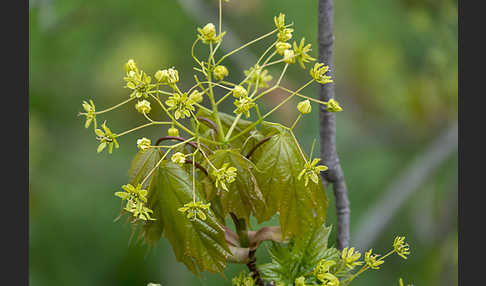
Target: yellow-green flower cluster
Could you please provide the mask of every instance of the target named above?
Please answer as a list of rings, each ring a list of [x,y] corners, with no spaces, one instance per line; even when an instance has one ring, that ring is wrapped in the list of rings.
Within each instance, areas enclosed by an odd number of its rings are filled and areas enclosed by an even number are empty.
[[[103,130],[99,129],[95,129],[95,133],[97,136],[97,140],[101,141],[100,142],[99,147],[98,145],[97,152],[99,153],[103,151],[108,145],[109,149],[109,154],[111,154],[114,146],[118,149],[119,145],[116,139],[116,134],[112,133],[110,129],[106,126],[106,121],[100,126],[104,129]]]
[[[275,47],[278,54],[283,55],[285,51],[291,49],[292,47],[292,45],[286,42],[277,42]]]
[[[155,77],[157,81],[158,82],[162,84],[167,84],[171,86],[171,87],[175,89],[175,86],[179,79],[178,71],[177,70],[173,68],[169,68],[169,69],[160,70],[155,73]]]
[[[273,77],[269,74],[268,75],[268,70],[262,70],[262,67],[257,64],[256,65],[252,67],[251,66],[249,70],[245,70],[244,73],[248,78],[246,81],[247,83],[258,86],[256,87],[258,88],[265,88],[269,87],[268,82],[272,80]]]
[[[337,101],[331,98],[327,103],[327,107],[326,110],[330,112],[339,112],[343,110]]]
[[[143,137],[143,138],[137,140],[137,147],[143,152],[147,150],[151,147],[151,140],[147,138]]]
[[[175,119],[183,118],[192,116],[191,115],[191,111],[195,111],[194,103],[195,105],[195,101],[188,96],[187,93],[179,94],[181,93],[175,93],[167,99],[164,103],[169,107],[167,111],[175,110],[174,115]]]
[[[122,185],[122,189],[126,192],[115,192],[115,196],[120,197],[123,201],[127,201],[124,209],[132,214],[135,219],[148,220],[156,220],[150,216],[150,213],[153,213],[153,211],[145,206],[147,200],[146,196],[148,192],[142,188],[141,184],[138,184],[135,188],[132,184]]]
[[[197,90],[195,90],[190,94],[189,98],[196,103],[199,103],[203,101],[203,96],[201,92]]]
[[[329,69],[329,67],[324,65],[323,63],[316,63],[312,69],[310,69],[310,72],[309,72],[313,79],[322,84],[330,83],[333,82],[333,81],[330,76],[325,75],[325,74]]]
[[[311,44],[305,44],[305,38],[302,38],[298,46],[294,40],[293,44],[294,52],[296,56],[300,66],[304,69],[305,69],[305,67],[304,63],[307,62],[315,61],[316,59],[307,54],[308,52],[312,50],[311,48]]]
[[[396,237],[393,244],[395,252],[402,257],[402,258],[407,259],[407,255],[411,254],[410,253],[409,244],[404,242],[405,238],[406,237]]]
[[[342,255],[341,257],[346,267],[350,268],[348,269],[352,269],[356,266],[362,265],[363,263],[362,261],[358,261],[358,260],[361,256],[362,255],[358,252],[354,252],[354,248],[353,247],[348,250],[348,248],[347,247],[342,250]]]
[[[212,174],[215,178],[215,186],[218,188],[220,185],[225,191],[229,191],[226,184],[232,183],[235,179],[237,174],[236,173],[237,169],[234,167],[229,167],[229,163],[224,163],[222,167],[219,169],[214,170]]]
[[[319,175],[321,171],[324,171],[328,169],[328,167],[323,165],[316,165],[320,160],[320,158],[315,158],[311,163],[310,159],[307,163],[306,161],[304,168],[298,176],[298,180],[302,179],[303,176],[304,180],[304,185],[307,186],[308,184],[309,178],[315,183],[317,184],[319,179]]]
[[[213,71],[213,76],[214,74],[215,79],[219,80],[223,80],[227,75],[228,77],[229,72],[227,68],[226,67],[222,65],[219,65],[215,67]]]
[[[179,130],[177,128],[173,127],[172,127],[168,129],[168,136],[178,137],[179,135]]]
[[[130,94],[130,98],[139,98],[143,97],[148,98],[150,90],[154,88],[156,85],[151,83],[151,77],[141,70],[137,68],[135,63],[133,60],[129,60],[125,65],[125,69],[126,75],[123,79],[127,82],[125,87],[134,91]]]
[[[295,54],[293,50],[288,49],[284,51],[283,56],[283,61],[288,64],[292,64],[295,63],[296,59],[296,58]]]
[[[306,114],[310,113],[312,109],[310,101],[308,99],[303,101],[302,101],[297,104],[297,110],[302,114]]]
[[[186,155],[180,152],[176,152],[178,153],[173,154],[171,158],[171,161],[176,164],[181,165],[185,163],[186,161]]]
[[[274,17],[275,26],[277,27],[278,31],[277,38],[279,42],[285,42],[291,39],[292,37],[292,33],[295,29],[287,28],[285,26],[285,14],[281,13],[279,15]]]
[[[368,267],[369,267],[372,269],[379,269],[379,266],[384,263],[384,260],[382,260],[378,259],[379,254],[372,254],[372,249],[371,249],[365,253],[365,261]]]
[[[86,116],[85,128],[87,128],[90,126],[91,122],[94,122],[94,128],[96,129],[97,126],[96,121],[96,113],[95,106],[92,100],[89,100],[89,103],[85,101],[83,101],[82,106],[86,113],[81,113],[81,114]]]
[[[339,280],[335,275],[330,272],[330,268],[336,264],[336,262],[332,260],[329,260],[321,259],[316,266],[313,271],[313,275],[323,284],[320,285],[329,286],[338,286],[339,284]]]
[[[234,111],[235,114],[243,114],[248,118],[250,115],[250,109],[255,106],[253,99],[252,99],[247,96],[244,96],[234,101],[234,105],[237,107]]]
[[[136,103],[135,108],[137,111],[143,114],[148,114],[151,110],[151,106],[149,101],[145,100],[141,100]]]
[[[219,35],[217,35],[215,25],[211,23],[207,23],[203,28],[197,28],[198,34],[199,32],[198,37],[203,43],[208,44],[212,44],[219,43],[224,35],[226,33],[224,32]]]
[[[247,90],[243,87],[239,85],[238,85],[233,88],[233,97],[237,98],[244,97],[248,94]]]
[[[211,204],[210,203],[206,204],[204,204],[201,202],[190,202],[185,204],[183,204],[185,205],[177,210],[183,213],[187,213],[186,217],[189,219],[194,220],[198,218],[204,221],[207,217],[204,211],[202,210],[206,210],[209,209]]]

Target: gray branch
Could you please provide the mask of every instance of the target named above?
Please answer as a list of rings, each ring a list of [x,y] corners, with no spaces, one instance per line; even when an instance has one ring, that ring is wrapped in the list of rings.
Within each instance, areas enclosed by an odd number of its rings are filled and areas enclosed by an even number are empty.
[[[358,248],[364,250],[369,248],[375,241],[391,221],[394,216],[407,200],[430,176],[439,166],[457,150],[458,142],[458,131],[457,122],[455,122],[428,146],[422,154],[418,155],[414,161],[406,168],[396,180],[391,183],[384,193],[384,196],[372,206],[368,212],[361,216],[361,222],[356,232],[356,239],[353,244]]]
[[[329,169],[321,174],[326,187],[330,184],[332,184],[335,197],[338,223],[337,227],[338,235],[338,249],[341,249],[349,245],[349,224],[350,210],[346,184],[344,180],[344,175],[339,160],[336,148],[336,118],[335,113],[328,112],[325,106],[321,106],[320,111],[320,137],[321,143],[320,150],[322,161]],[[318,9],[318,26],[319,62],[329,66],[330,70],[327,74],[334,78],[333,47],[334,42],[333,27],[333,0],[319,0]],[[327,101],[334,97],[334,83],[329,83],[320,86],[320,100]]]

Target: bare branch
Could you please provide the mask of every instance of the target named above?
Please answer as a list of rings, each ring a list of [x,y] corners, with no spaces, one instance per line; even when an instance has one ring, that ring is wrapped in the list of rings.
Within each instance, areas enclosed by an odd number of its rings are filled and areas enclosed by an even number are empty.
[[[349,217],[350,215],[349,202],[347,194],[347,188],[344,179],[344,175],[339,160],[336,148],[336,122],[335,113],[328,112],[324,106],[320,107],[320,122],[321,156],[323,164],[330,168],[325,172],[321,173],[325,187],[332,184],[335,197],[338,222],[337,228],[338,234],[338,249],[341,249],[349,245]],[[328,74],[334,78],[333,49],[334,40],[333,29],[333,0],[319,0],[318,7],[318,32],[319,54],[319,61],[330,67]],[[320,100],[327,101],[334,97],[334,83],[329,83],[320,86]]]
[[[401,176],[394,180],[386,190],[383,197],[372,206],[368,212],[361,216],[361,222],[357,230],[356,239],[353,244],[362,249],[368,249],[375,241],[394,217],[394,216],[412,194],[421,188],[419,188],[446,159],[457,150],[458,142],[458,132],[457,121],[441,134],[419,155],[415,159],[404,171],[400,172]]]

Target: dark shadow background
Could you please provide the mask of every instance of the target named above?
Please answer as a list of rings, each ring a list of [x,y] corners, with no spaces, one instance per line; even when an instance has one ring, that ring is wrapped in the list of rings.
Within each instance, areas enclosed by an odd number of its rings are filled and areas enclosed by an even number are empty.
[[[231,278],[246,267],[242,265],[229,265],[224,278],[206,273],[197,278],[176,260],[168,242],[164,237],[155,250],[149,251],[145,245],[129,243],[130,225],[112,221],[119,214],[120,202],[113,194],[126,180],[131,158],[137,152],[135,142],[141,135],[154,139],[166,134],[166,128],[155,127],[121,138],[120,148],[111,155],[96,153],[97,142],[90,131],[84,129],[84,118],[76,116],[83,100],[93,99],[98,109],[111,106],[127,98],[127,90],[123,88],[123,63],[133,57],[139,66],[151,74],[159,69],[174,66],[179,70],[183,88],[192,86],[193,63],[189,50],[196,34],[196,27],[206,24],[208,18],[217,15],[217,0],[196,1],[211,13],[199,9],[191,10],[174,0],[115,1],[111,0],[30,0],[29,133],[29,214],[29,273],[30,285],[90,285],[145,286],[149,281],[165,285],[230,285]],[[338,150],[348,186],[351,205],[351,243],[359,243],[364,220],[398,177],[410,175],[411,182],[417,178],[409,166],[435,149],[441,146],[440,136],[457,122],[457,0],[377,0],[361,1],[335,0],[335,74],[336,96],[345,110],[337,115]],[[371,245],[378,253],[383,253],[391,247],[395,234],[405,234],[413,252],[407,261],[397,256],[390,258],[379,271],[367,272],[352,285],[398,285],[398,276],[415,285],[457,285],[457,143],[427,174],[396,208],[389,224],[377,234]],[[273,16],[285,12],[287,22],[295,22],[294,39],[306,38],[313,46],[313,55],[317,58],[317,1],[265,0],[231,0],[224,8],[224,23],[234,32],[224,37],[246,42],[273,29]],[[144,121],[131,105],[106,115],[113,130],[125,130]],[[298,125],[296,134],[307,153],[318,134],[318,113],[316,108]],[[283,84],[296,89],[309,75],[296,65],[291,67]],[[295,104],[289,104],[271,119],[288,124],[297,116]],[[237,61],[226,61],[234,80],[242,75]],[[242,55],[248,57],[261,53],[264,45],[255,45]],[[334,204],[332,200],[327,225],[336,222]],[[269,259],[263,246],[257,253],[258,261],[263,262]],[[317,97],[317,84],[305,90],[304,94]],[[278,93],[267,98],[268,108],[281,98]],[[278,70],[270,70],[276,78]]]

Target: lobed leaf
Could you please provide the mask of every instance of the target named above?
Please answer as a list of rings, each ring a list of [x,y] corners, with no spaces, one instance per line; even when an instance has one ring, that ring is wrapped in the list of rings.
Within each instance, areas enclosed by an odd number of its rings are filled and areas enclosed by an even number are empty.
[[[283,238],[288,238],[294,235],[301,235],[309,231],[312,225],[320,225],[325,222],[328,206],[328,199],[325,193],[323,184],[320,178],[318,184],[312,182],[305,186],[303,181],[299,181],[297,177],[304,167],[305,162],[303,157],[299,150],[299,147],[289,131],[285,128],[268,124],[263,124],[262,134],[266,136],[274,135],[271,139],[260,146],[254,153],[250,159],[261,172],[255,173],[256,178],[261,191],[267,204],[266,212],[262,216],[263,221],[269,219],[277,212],[280,214],[280,222]]]
[[[328,240],[331,229],[323,224],[314,226],[313,225],[312,229],[300,237],[292,240],[285,246],[281,244],[273,242],[271,246],[268,250],[273,262],[262,265],[258,267],[264,279],[269,281],[272,280],[278,283],[283,283],[286,285],[293,285],[295,279],[308,273],[312,272],[316,264],[322,259],[328,259],[339,260],[339,251],[334,248],[328,248]]]
[[[248,223],[250,214],[252,214],[261,222],[265,211],[266,205],[263,195],[258,186],[254,173],[257,172],[253,163],[244,157],[236,150],[217,150],[214,154],[209,157],[212,163],[216,168],[220,168],[223,164],[227,163],[231,166],[237,168],[235,181],[227,185],[228,191],[220,189],[216,197],[219,197],[224,215],[234,213],[237,217],[246,219]],[[211,200],[215,198],[215,188],[213,183],[213,190],[210,195]]]
[[[179,166],[169,161],[163,161],[156,171],[150,184],[149,191],[148,204],[154,212],[153,217],[162,222],[164,226],[164,234],[168,239],[172,246],[177,260],[182,262],[196,275],[199,273],[195,266],[201,271],[217,272],[222,274],[226,266],[226,259],[231,253],[226,243],[223,228],[219,223],[211,209],[207,210],[207,218],[203,221],[199,219],[192,220],[188,219],[184,213],[177,210],[192,199],[192,179],[189,173]],[[147,232],[150,233],[151,227],[147,223],[148,227]],[[199,192],[196,193],[199,200],[201,197]]]

